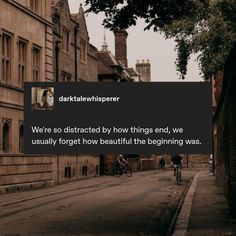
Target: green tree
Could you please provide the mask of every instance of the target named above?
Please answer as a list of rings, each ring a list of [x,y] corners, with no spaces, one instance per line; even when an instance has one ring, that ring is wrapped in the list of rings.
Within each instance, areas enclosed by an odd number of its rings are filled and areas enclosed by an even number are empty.
[[[145,0],[86,0],[86,4],[89,5],[88,12],[93,12],[95,13],[104,12],[106,17],[104,21],[104,25],[112,30],[121,29],[126,29],[131,26],[136,25],[138,18],[144,19],[147,24],[145,30],[151,30],[163,32],[166,38],[175,38],[178,55],[176,62],[177,70],[180,74],[181,78],[185,77],[187,70],[187,64],[191,53],[197,53],[199,65],[204,79],[208,79],[218,71],[223,69],[226,61],[231,51],[235,47],[236,39],[236,0]]]

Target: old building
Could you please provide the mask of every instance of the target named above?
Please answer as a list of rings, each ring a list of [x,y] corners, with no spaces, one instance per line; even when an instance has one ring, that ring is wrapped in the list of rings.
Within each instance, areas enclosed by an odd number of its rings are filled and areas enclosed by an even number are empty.
[[[52,81],[53,79],[52,36],[52,24],[50,14],[50,3],[46,0],[39,1],[35,0],[20,0],[16,1],[10,0],[0,0],[0,56],[1,60],[0,67],[0,154],[0,192],[5,192],[12,191],[23,188],[32,188],[33,186],[44,186],[53,184],[53,161],[52,157],[44,157],[40,156],[36,157],[23,155],[24,149],[23,140],[24,132],[23,109],[24,94],[23,85],[24,81]]]
[[[90,44],[87,26],[82,5],[80,5],[76,14],[70,14],[70,11],[67,0],[51,0],[51,6],[53,25],[53,41],[54,57],[53,61],[54,67],[54,81],[61,82],[97,82],[98,67],[97,62],[97,50],[94,46]],[[91,177],[99,175],[99,156],[93,155],[73,156],[75,155],[58,155],[56,159],[57,164],[55,169],[57,173],[55,173],[57,183],[59,183],[77,180],[84,177]]]
[[[115,55],[113,55],[109,49],[107,44],[105,34],[104,37],[104,41],[101,50],[97,52],[98,58],[98,80],[102,82],[138,82],[140,81],[139,77],[139,73],[134,69],[128,67],[127,50],[127,41],[128,33],[124,30],[119,30],[114,32],[115,50]],[[107,154],[105,155],[100,155],[100,166],[101,174],[112,174],[113,164],[117,156],[113,154]],[[129,155],[127,156],[132,167],[134,171],[136,170],[140,170],[140,159],[138,154],[136,155]]]
[[[101,50],[97,52],[98,60],[98,80],[104,82],[133,82],[134,80],[133,76],[140,76],[131,68],[127,68],[128,61],[127,58],[127,32],[123,30],[124,31],[119,31],[120,33],[115,32],[114,34],[115,38],[115,49],[116,55],[113,55],[109,49],[107,44],[105,34],[104,37],[104,41]],[[118,53],[118,58],[117,56]]]
[[[112,53],[108,50],[102,50],[97,53],[98,61],[98,80],[102,82],[113,82],[128,81],[128,78],[125,77],[124,74],[123,66],[118,62]]]
[[[81,81],[92,82],[97,82],[97,58],[96,54],[97,50],[94,46],[90,44],[89,40],[89,36],[83,9],[81,4],[79,8],[77,14],[70,14],[70,12],[67,0],[51,0],[53,26],[54,58],[54,80],[60,82],[77,82]]]
[[[149,60],[140,60],[142,61],[138,60],[137,59],[136,67],[136,71],[139,73],[140,77],[140,81],[143,82],[151,82],[151,65]]]
[[[96,48],[90,44],[84,14],[81,6],[77,15],[70,15],[67,1],[29,0],[0,0],[0,7],[1,11],[0,18],[0,56],[1,60],[0,67],[0,166],[0,192],[10,192],[21,190],[32,189],[50,186],[55,184],[95,175],[99,174],[99,160],[98,156],[85,155],[83,156],[66,156],[25,155],[23,141],[24,133],[23,106],[24,96],[23,83],[26,81],[36,82],[71,81],[97,81],[97,61]],[[57,9],[55,8],[57,3],[59,4]]]

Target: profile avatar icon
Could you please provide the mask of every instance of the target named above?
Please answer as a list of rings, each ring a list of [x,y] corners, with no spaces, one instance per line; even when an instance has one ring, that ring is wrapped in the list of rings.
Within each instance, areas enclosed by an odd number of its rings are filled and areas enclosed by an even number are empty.
[[[54,88],[52,87],[43,88],[41,87],[33,87],[32,90],[32,101],[31,106],[32,104],[32,110],[52,110],[54,105]]]

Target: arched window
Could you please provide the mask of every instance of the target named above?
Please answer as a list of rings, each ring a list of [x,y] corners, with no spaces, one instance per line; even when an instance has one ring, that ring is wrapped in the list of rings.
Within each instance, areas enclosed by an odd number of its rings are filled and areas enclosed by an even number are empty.
[[[24,152],[24,126],[22,125],[20,125],[19,132],[19,152],[22,153]]]
[[[3,126],[2,137],[2,149],[4,153],[8,153],[10,148],[10,126],[8,122],[5,122]]]

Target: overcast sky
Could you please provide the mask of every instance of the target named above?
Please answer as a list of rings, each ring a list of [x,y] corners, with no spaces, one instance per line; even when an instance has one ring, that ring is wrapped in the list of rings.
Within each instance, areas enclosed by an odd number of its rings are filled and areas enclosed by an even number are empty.
[[[135,67],[136,60],[149,59],[151,63],[152,77],[152,81],[183,81],[178,78],[175,66],[176,52],[174,51],[175,45],[173,40],[167,40],[162,36],[158,33],[151,31],[144,31],[145,24],[140,20],[136,26],[131,28],[127,30],[129,34],[128,39],[128,61],[129,67]],[[104,33],[104,29],[102,23],[104,16],[103,14],[96,15],[96,14],[91,13],[86,16],[87,25],[90,39],[90,42],[100,50],[103,42]],[[199,76],[199,71],[197,63],[194,57],[192,57],[188,67],[188,73],[185,81],[202,81],[200,74]],[[69,5],[72,14],[78,12],[79,6],[81,2],[86,10],[83,0],[69,0]],[[114,53],[114,38],[113,33],[106,29],[107,42],[110,50]]]

